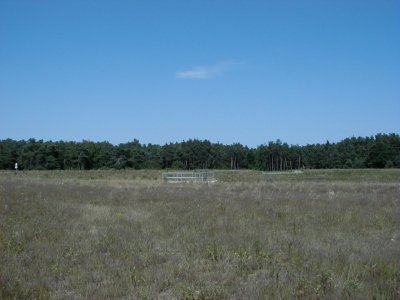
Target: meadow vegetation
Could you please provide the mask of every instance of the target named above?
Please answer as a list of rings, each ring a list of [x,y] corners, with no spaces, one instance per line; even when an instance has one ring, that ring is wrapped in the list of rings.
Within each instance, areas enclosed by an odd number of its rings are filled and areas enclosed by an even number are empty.
[[[217,171],[218,182],[214,184],[171,184],[161,181],[161,171],[58,171],[0,172],[0,299],[293,299],[400,299],[400,169],[385,170],[307,170],[300,174],[287,173],[274,175],[253,171]]]

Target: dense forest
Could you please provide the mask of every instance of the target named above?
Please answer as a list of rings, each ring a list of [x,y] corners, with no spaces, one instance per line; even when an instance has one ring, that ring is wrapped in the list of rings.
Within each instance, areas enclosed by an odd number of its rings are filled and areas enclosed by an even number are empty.
[[[136,139],[131,142],[114,145],[108,142],[94,142],[83,140],[82,142],[50,141],[37,140],[33,139],[17,141],[10,139],[0,140],[0,169],[13,169],[16,162],[21,170],[53,170],[57,169],[68,170],[73,169],[84,170],[109,168],[116,169],[202,169],[254,169],[270,171],[289,170],[304,168],[387,168],[400,167],[400,135],[394,134],[379,134],[369,137],[357,137],[347,138],[337,143],[314,144],[302,146],[285,144],[279,140],[261,145],[256,148],[250,148],[239,143],[228,145],[202,140],[193,139],[177,143],[171,143],[163,145],[147,144],[142,144]]]

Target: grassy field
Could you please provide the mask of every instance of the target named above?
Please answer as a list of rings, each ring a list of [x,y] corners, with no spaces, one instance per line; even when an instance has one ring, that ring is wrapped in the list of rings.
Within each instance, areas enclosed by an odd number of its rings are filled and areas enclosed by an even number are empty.
[[[0,172],[0,299],[293,299],[400,299],[400,170],[351,170],[305,171],[300,174],[264,174],[254,171],[218,171],[216,184],[169,184],[161,181],[161,171],[105,171],[64,171]]]

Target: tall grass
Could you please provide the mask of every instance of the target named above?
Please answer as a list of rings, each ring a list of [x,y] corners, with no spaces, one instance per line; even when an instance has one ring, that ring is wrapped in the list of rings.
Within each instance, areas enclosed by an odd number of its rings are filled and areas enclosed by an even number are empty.
[[[400,266],[399,262],[400,230],[400,171],[344,173],[310,171],[297,177],[293,175],[269,175],[253,172],[220,172],[218,184],[170,184],[160,181],[160,173],[99,171],[95,172],[52,172],[0,173],[0,299],[78,299],[82,298],[101,299],[261,299],[284,298],[325,299],[395,299],[400,297]]]

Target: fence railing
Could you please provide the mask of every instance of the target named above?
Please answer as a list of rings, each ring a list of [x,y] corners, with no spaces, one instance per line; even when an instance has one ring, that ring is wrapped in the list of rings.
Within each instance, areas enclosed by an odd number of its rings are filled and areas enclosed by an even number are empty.
[[[211,172],[189,171],[182,171],[178,172],[166,172],[162,174],[162,177],[164,181],[171,182],[214,182],[216,181],[215,176],[215,174]]]

